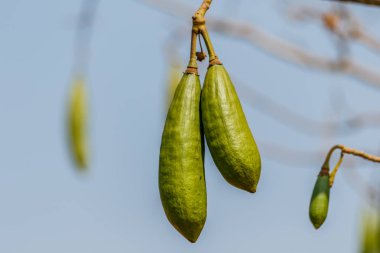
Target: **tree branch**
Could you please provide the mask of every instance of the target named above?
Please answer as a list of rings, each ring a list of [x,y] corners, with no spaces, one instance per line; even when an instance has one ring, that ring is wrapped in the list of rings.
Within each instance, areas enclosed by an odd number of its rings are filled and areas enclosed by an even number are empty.
[[[274,56],[294,64],[330,72],[338,72],[343,73],[372,85],[373,87],[380,88],[380,74],[372,68],[368,66],[365,66],[351,59],[340,60],[324,58],[324,57],[313,54],[303,49],[296,45],[274,36],[255,26],[231,21],[227,21],[220,19],[211,19],[210,17],[208,24],[211,29],[224,35],[227,35],[242,39],[260,48]]]
[[[378,163],[380,163],[380,157],[378,156],[369,154],[362,151],[351,148],[341,145],[336,145],[330,150],[329,154],[331,157],[332,152],[337,149],[340,149],[342,153],[347,154],[349,154],[360,157],[367,160]]]
[[[376,6],[380,6],[380,0],[330,0],[328,1],[344,2],[354,3],[361,4]]]
[[[99,0],[85,0],[82,5],[80,14],[78,19],[76,33],[75,41],[74,62],[74,70],[77,74],[84,75],[87,70],[90,53],[90,45],[92,32],[96,15],[97,7],[99,3]]]
[[[344,37],[345,39],[354,41],[362,44],[372,50],[379,55],[380,51],[380,40],[373,35],[365,29],[365,27],[352,13],[345,9],[344,15],[338,12],[340,11],[333,8],[333,9],[327,12],[325,12],[316,8],[307,6],[301,6],[290,9],[289,14],[290,17],[298,21],[302,21],[302,22],[311,20],[314,21],[322,21],[326,29],[339,37]]]

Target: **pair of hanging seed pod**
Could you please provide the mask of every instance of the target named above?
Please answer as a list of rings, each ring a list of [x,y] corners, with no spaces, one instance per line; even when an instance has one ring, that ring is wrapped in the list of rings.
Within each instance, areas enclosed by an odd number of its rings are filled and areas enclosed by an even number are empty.
[[[204,134],[213,159],[217,167],[225,179],[231,184],[238,188],[254,193],[259,180],[261,169],[261,162],[259,152],[247,122],[235,89],[225,68],[220,64],[210,65],[207,72],[202,90],[198,74],[185,72],[176,89],[167,117],[162,137],[159,166],[159,185],[160,195],[164,210],[169,221],[181,234],[191,242],[195,242],[199,236],[205,223],[207,214],[207,202],[204,163]]]

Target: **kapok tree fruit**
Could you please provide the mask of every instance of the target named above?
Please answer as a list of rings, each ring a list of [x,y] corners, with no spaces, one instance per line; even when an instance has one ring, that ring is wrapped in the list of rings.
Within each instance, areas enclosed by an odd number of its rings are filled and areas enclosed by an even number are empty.
[[[365,211],[363,217],[362,221],[361,242],[360,252],[363,253],[375,253],[380,252],[380,242],[379,238],[380,234],[380,219],[379,210],[376,208],[372,208]]]
[[[199,236],[205,223],[207,214],[207,200],[204,167],[204,141],[201,122],[200,109],[200,100],[201,88],[198,75],[194,74],[185,73],[182,78],[176,89],[173,100],[170,106],[162,136],[159,166],[159,186],[161,201],[166,215],[171,224],[186,238],[191,242],[195,242]]]
[[[217,167],[227,182],[238,188],[251,192],[255,192],[259,181],[261,170],[261,161],[260,154],[248,124],[238,97],[233,84],[226,70],[223,65],[214,65],[209,67],[205,78],[201,101],[202,119],[207,143],[214,161]]]
[[[85,83],[83,78],[77,77],[72,84],[70,96],[69,106],[68,125],[70,144],[71,149],[74,161],[79,169],[83,169],[87,167],[88,163],[87,131],[87,99],[86,88]]]
[[[182,77],[181,72],[182,67],[180,64],[176,63],[171,63],[169,67],[168,79],[167,94],[167,108],[169,108],[169,107],[174,96],[174,95],[176,88]]]
[[[322,172],[318,177],[314,187],[309,207],[309,216],[313,226],[317,229],[323,224],[326,218],[328,213],[329,201],[330,188],[329,181],[329,173],[322,174]]]

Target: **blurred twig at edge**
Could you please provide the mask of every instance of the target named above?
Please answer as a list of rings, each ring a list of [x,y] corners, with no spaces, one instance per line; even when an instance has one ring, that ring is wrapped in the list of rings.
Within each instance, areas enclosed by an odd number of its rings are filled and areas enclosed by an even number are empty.
[[[327,0],[330,1],[342,2],[353,3],[362,4],[376,6],[380,6],[380,0]]]

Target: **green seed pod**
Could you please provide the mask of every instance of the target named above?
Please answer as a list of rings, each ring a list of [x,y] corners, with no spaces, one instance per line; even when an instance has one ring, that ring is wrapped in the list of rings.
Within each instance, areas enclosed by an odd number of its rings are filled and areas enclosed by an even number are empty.
[[[328,174],[326,175],[319,175],[316,182],[311,199],[309,209],[309,216],[312,223],[317,230],[324,222],[326,218],[328,213],[329,199],[330,190],[329,181],[329,176]]]
[[[380,242],[379,238],[380,229],[379,224],[380,226],[380,221],[379,216],[377,208],[376,210],[366,210],[364,213],[362,223],[362,230],[361,245],[360,252],[363,253],[376,253],[380,252]]]
[[[69,105],[68,126],[70,142],[72,154],[76,164],[77,164],[78,168],[83,169],[87,167],[88,160],[87,147],[86,129],[87,112],[86,103],[87,105],[86,96],[86,89],[85,84],[83,78],[77,77],[74,81],[71,91]]]
[[[200,99],[201,87],[198,75],[185,73],[177,87],[174,97],[169,109],[162,137],[159,166],[159,186],[161,201],[167,217],[171,224],[186,238],[191,242],[195,242],[199,236],[202,230],[206,220],[207,210],[207,203],[205,177],[204,170],[204,142],[201,122],[200,117]]]
[[[254,193],[256,189],[260,177],[261,169],[261,161],[259,152],[242,109],[238,96],[228,74],[223,65],[214,65],[209,68],[206,75],[201,99],[202,119],[207,143],[214,161],[219,170],[223,176],[228,182],[236,187]]]
[[[167,106],[168,104],[167,108],[169,107],[172,100],[177,86],[180,81],[182,76],[181,73],[182,66],[180,64],[174,63],[169,66],[169,74],[167,92],[167,102],[168,100]]]

